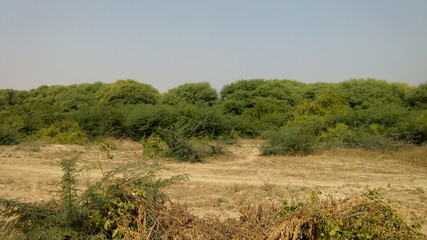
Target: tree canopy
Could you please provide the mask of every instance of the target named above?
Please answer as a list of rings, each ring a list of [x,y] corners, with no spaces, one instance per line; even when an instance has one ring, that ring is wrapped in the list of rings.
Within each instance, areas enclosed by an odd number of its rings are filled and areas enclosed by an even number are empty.
[[[96,92],[95,97],[100,103],[105,104],[118,104],[116,103],[125,104],[138,104],[140,103],[153,104],[157,103],[160,97],[158,90],[147,84],[141,83],[131,79],[125,80],[119,80],[114,83],[105,85],[100,89]]]
[[[382,138],[392,141],[402,141],[419,144],[424,143],[427,137],[427,124],[425,120],[427,108],[427,82],[416,87],[401,83],[394,83],[373,79],[354,79],[338,83],[319,83],[307,84],[291,80],[267,80],[263,79],[241,80],[226,85],[221,89],[219,98],[217,91],[206,82],[183,84],[161,95],[153,86],[130,79],[108,84],[100,82],[69,85],[42,86],[28,91],[21,91],[10,89],[0,90],[0,114],[1,136],[8,137],[4,142],[17,142],[10,138],[16,136],[22,140],[29,139],[42,129],[53,129],[56,121],[67,121],[71,125],[76,124],[91,138],[102,136],[124,137],[136,140],[147,137],[180,133],[187,138],[205,138],[215,139],[239,136],[262,136],[269,131],[285,131],[279,137],[297,137],[299,132],[308,131],[308,136],[321,141],[338,141],[357,146],[369,146],[368,142],[375,141],[382,144]],[[288,130],[296,134],[292,135],[286,134]]]
[[[163,104],[173,105],[181,103],[194,104],[202,104],[213,105],[218,98],[218,95],[215,89],[212,88],[209,83],[205,82],[199,83],[187,83],[179,86],[175,88],[171,89],[163,95]]]

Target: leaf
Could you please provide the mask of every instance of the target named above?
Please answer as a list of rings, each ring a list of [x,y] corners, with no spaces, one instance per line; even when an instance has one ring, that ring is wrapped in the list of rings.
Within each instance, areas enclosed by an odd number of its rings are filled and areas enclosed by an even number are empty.
[[[112,236],[114,238],[116,236],[120,229],[121,228],[117,228],[113,231]]]
[[[109,220],[106,220],[105,224],[104,222],[104,228],[107,232],[109,230],[111,226],[111,222]]]

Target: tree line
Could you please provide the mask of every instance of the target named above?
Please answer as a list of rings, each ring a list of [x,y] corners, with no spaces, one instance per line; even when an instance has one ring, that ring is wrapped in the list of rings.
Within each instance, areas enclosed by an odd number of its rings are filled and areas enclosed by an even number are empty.
[[[183,84],[164,93],[147,84],[130,79],[108,84],[100,82],[69,85],[43,86],[27,91],[7,89],[0,90],[0,144],[13,144],[21,141],[44,140],[65,143],[84,143],[100,137],[128,138],[139,142],[156,137],[171,147],[173,142],[207,139],[206,141],[230,141],[238,137],[262,137],[268,139],[262,148],[263,154],[288,154],[308,153],[320,146],[324,147],[335,146],[383,149],[397,147],[401,144],[424,144],[427,134],[427,82],[414,87],[404,83],[394,83],[373,79],[354,79],[338,83],[318,83],[308,84],[291,80],[268,80],[262,79],[240,80],[226,85],[218,92],[206,82]]]

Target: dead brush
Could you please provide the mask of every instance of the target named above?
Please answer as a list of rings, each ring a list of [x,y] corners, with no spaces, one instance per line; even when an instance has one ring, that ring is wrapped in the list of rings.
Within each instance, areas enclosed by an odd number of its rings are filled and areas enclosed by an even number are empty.
[[[201,218],[193,215],[181,206],[172,203],[171,207],[165,212],[161,214],[162,221],[162,226],[164,230],[162,239],[200,240],[224,240],[233,239],[233,236],[238,235],[239,230],[236,226],[238,221],[234,219],[228,219],[224,221],[220,221],[220,219],[215,217],[207,217]]]
[[[268,231],[274,223],[277,216],[274,211],[272,206],[256,205],[251,203],[243,202],[238,204],[240,205],[240,219],[227,219],[222,222],[219,218],[209,217],[200,218],[190,214],[188,211],[177,205],[172,205],[170,212],[166,215],[162,215],[165,217],[163,226],[165,230],[163,237],[165,239],[206,240],[227,240],[231,239],[235,240],[252,239],[265,239],[268,235]]]
[[[370,191],[367,195],[338,201],[332,197],[314,201],[302,206],[300,208],[290,212],[277,221],[271,229],[267,238],[268,240],[309,239],[410,239],[427,239],[427,237],[417,232],[416,227],[407,225],[403,219],[389,203],[382,199],[378,192],[374,191]]]

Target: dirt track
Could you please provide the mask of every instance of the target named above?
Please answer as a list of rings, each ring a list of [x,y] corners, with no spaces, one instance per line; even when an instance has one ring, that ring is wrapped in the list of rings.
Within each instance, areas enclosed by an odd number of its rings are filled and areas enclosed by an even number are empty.
[[[226,155],[208,159],[202,163],[179,163],[169,160],[161,160],[170,170],[163,172],[163,176],[170,176],[184,173],[189,174],[189,181],[172,186],[166,190],[174,201],[180,203],[197,215],[214,214],[221,218],[238,216],[238,205],[244,202],[276,204],[285,199],[303,200],[309,197],[312,190],[321,191],[324,195],[329,194],[342,198],[365,193],[370,189],[376,188],[386,198],[396,203],[396,207],[411,221],[417,222],[427,219],[427,146],[390,153],[375,153],[358,150],[338,149],[329,150],[320,154],[302,157],[265,157],[259,155],[258,146],[260,142],[255,140],[240,140],[236,145],[228,147]],[[126,141],[114,141],[118,149],[111,151],[114,159],[107,159],[97,146],[66,146],[42,143],[24,144],[16,146],[0,146],[0,197],[17,199],[25,201],[37,201],[49,199],[62,174],[58,164],[62,158],[79,155],[83,166],[88,167],[98,167],[100,162],[106,169],[141,157],[142,151],[140,144]],[[422,231],[427,234],[427,222],[423,223]],[[100,171],[92,170],[93,175],[99,175]]]

